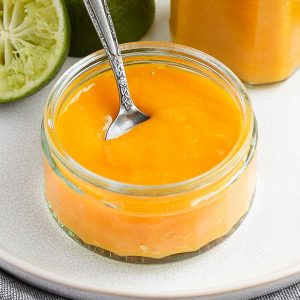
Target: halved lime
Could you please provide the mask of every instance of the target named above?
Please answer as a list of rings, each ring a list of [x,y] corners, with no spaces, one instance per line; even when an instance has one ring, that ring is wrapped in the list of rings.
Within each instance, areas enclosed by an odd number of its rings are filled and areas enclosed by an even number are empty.
[[[70,33],[68,16],[63,0],[0,0],[0,102],[6,102],[18,100],[35,92],[51,80],[61,66],[68,54]]]

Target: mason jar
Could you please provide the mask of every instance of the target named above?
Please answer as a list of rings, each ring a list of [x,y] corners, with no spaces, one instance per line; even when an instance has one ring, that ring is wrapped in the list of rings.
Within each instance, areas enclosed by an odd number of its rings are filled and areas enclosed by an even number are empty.
[[[256,161],[257,127],[254,115],[247,91],[241,82],[226,66],[200,51],[176,44],[159,42],[140,42],[121,45],[125,65],[140,64],[156,64],[171,65],[199,76],[203,76],[214,82],[231,95],[241,111],[242,119],[242,130],[237,142],[231,151],[218,165],[204,173],[190,179],[174,183],[158,185],[140,185],[123,183],[98,175],[83,167],[66,152],[57,136],[56,122],[69,95],[88,80],[110,69],[106,54],[102,51],[92,54],[73,65],[56,83],[50,94],[45,108],[41,131],[45,176],[45,198],[50,211],[57,223],[68,235],[87,248],[104,256],[123,261],[139,263],[147,263],[171,261],[193,256],[215,245],[233,232],[245,217],[251,205],[255,190],[256,178]]]
[[[254,0],[250,1],[232,0],[171,0],[171,11],[170,26],[172,35],[175,42],[194,47],[215,57],[225,64],[245,82],[253,85],[279,82],[289,77],[300,66],[300,0]]]

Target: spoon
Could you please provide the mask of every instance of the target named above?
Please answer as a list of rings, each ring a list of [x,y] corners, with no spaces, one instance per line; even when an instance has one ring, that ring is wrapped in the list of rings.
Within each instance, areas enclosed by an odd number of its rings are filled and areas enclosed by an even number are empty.
[[[118,87],[120,103],[120,107],[118,115],[109,127],[106,133],[105,139],[108,140],[116,138],[122,135],[138,124],[147,120],[150,118],[149,116],[139,110],[135,105],[130,95],[129,89],[121,53],[119,47],[115,31],[112,20],[106,0],[84,0],[85,5],[106,53],[112,68],[116,81]]]

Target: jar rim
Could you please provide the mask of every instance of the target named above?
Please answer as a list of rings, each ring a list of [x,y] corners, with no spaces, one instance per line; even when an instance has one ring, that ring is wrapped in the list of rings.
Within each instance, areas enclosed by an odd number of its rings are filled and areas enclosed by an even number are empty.
[[[103,49],[80,60],[65,72],[58,80],[52,89],[46,102],[42,124],[42,133],[45,137],[49,152],[54,155],[62,165],[74,175],[92,185],[109,191],[133,195],[165,195],[202,188],[206,187],[217,179],[221,178],[236,166],[246,154],[254,138],[254,146],[256,146],[257,127],[255,125],[255,119],[250,99],[245,87],[236,75],[225,65],[213,57],[199,50],[185,46],[173,43],[151,41],[153,42],[138,42],[123,44],[120,47],[122,52],[131,51],[135,51],[145,56],[150,53],[155,53],[161,56],[168,57],[178,57],[199,63],[199,59],[207,66],[216,69],[222,75],[224,80],[231,84],[245,108],[244,113],[245,125],[238,141],[228,155],[217,165],[205,172],[194,177],[184,180],[172,183],[156,185],[147,185],[126,183],[114,180],[94,173],[81,165],[71,157],[59,142],[59,139],[54,131],[54,115],[53,105],[59,101],[60,97],[68,85],[78,77],[78,70],[81,70],[80,76],[93,67],[97,62],[103,64],[107,62],[107,57]],[[73,76],[77,73],[77,77]]]

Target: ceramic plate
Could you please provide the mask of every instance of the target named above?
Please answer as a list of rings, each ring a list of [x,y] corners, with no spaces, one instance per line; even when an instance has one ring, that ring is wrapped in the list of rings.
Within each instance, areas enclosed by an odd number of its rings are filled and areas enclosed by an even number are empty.
[[[76,298],[93,299],[114,299],[127,296],[131,299],[135,297],[202,297],[223,298],[230,297],[245,298],[284,286],[300,279],[300,110],[300,70],[287,81],[273,86],[250,89],[255,111],[259,123],[258,179],[257,191],[254,204],[247,218],[234,234],[217,246],[199,256],[180,262],[156,265],[135,265],[117,262],[97,255],[78,245],[63,232],[52,219],[46,207],[43,196],[43,176],[39,130],[44,103],[53,83],[37,94],[22,102],[0,105],[0,266],[27,281],[54,292]],[[146,39],[168,40],[168,0],[157,2],[157,20]],[[72,65],[76,60],[69,58],[64,69]]]

